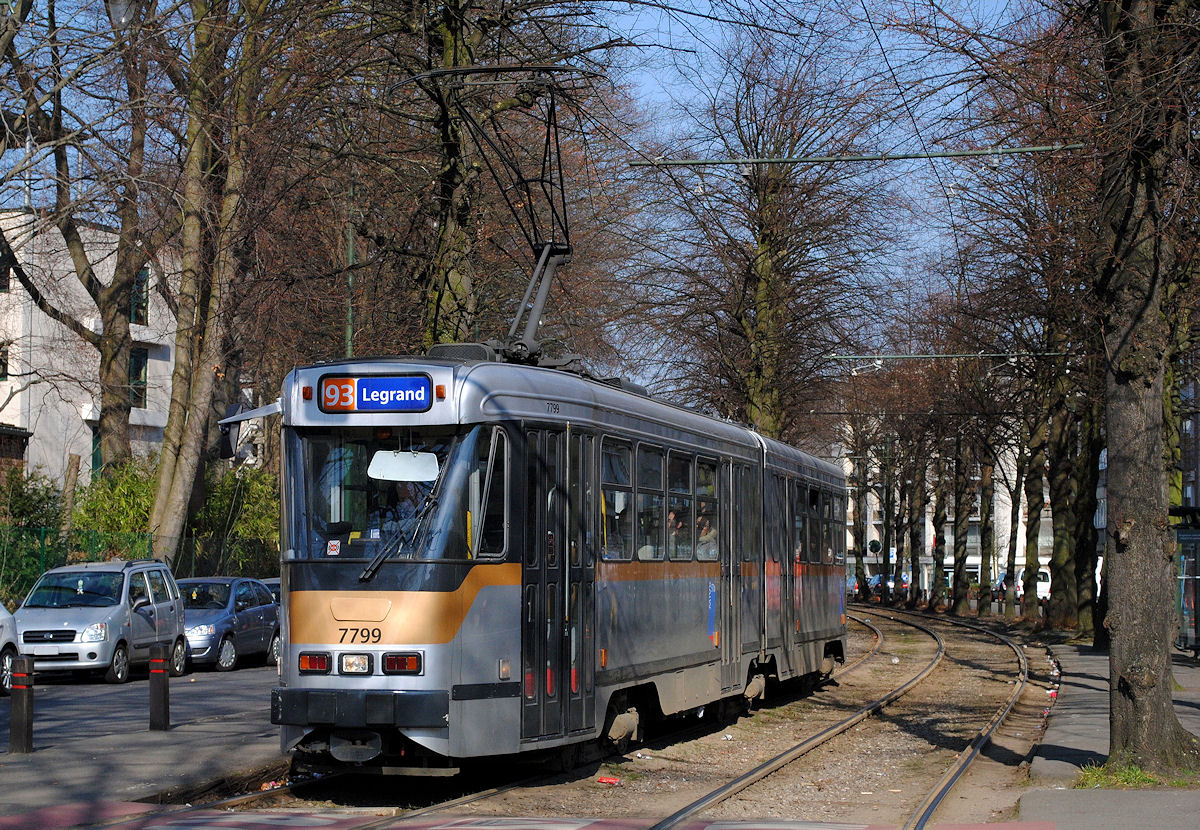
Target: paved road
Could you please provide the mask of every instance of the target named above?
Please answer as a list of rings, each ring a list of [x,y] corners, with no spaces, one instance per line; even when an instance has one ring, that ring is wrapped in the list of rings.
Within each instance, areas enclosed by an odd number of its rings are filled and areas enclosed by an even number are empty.
[[[146,730],[149,720],[149,684],[145,669],[140,669],[127,684],[117,685],[96,680],[41,676],[36,679],[34,714],[34,745],[37,750],[65,744],[82,736],[90,738],[131,733]],[[264,721],[269,722],[271,688],[277,684],[277,672],[274,666],[249,665],[227,673],[199,670],[170,680],[170,718],[172,726],[243,712],[262,712]],[[6,699],[0,702],[0,756],[9,750],[10,708]]]

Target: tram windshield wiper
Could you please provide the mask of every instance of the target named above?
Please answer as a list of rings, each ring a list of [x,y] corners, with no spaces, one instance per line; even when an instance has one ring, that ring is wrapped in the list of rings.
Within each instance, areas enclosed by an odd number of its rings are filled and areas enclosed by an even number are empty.
[[[413,548],[426,518],[432,509],[437,503],[437,499],[432,495],[427,495],[421,507],[414,517],[411,535],[406,536],[401,528],[397,530],[382,541],[376,554],[359,576],[359,582],[370,581],[374,576],[385,560],[397,555],[406,548]]]

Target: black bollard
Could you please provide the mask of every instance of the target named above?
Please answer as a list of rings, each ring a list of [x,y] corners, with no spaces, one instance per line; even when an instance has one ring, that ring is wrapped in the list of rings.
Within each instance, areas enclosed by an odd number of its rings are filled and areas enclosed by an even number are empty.
[[[34,680],[34,658],[29,656],[19,656],[14,659],[11,695],[10,738],[10,754],[28,754],[33,752]]]
[[[150,657],[149,690],[150,699],[149,704],[150,730],[170,730],[169,698],[169,673],[168,662],[172,646],[161,644],[151,646]]]

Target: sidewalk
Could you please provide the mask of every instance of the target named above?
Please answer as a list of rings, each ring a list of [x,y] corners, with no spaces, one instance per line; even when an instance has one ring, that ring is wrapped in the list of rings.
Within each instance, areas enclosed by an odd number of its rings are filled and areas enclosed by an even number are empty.
[[[1052,821],[1059,830],[1103,830],[1110,827],[1126,829],[1148,819],[1156,830],[1194,830],[1200,826],[1200,790],[1071,790],[1083,766],[1104,764],[1109,749],[1109,655],[1079,645],[1055,645],[1051,649],[1062,670],[1057,700],[1047,720],[1047,728],[1030,767],[1030,791],[1021,797],[1019,809],[1020,821]],[[1177,687],[1174,693],[1175,711],[1183,727],[1200,736],[1200,666],[1186,654],[1173,652],[1173,672]]]
[[[122,815],[153,809],[151,805],[132,802],[155,799],[161,793],[187,791],[277,764],[282,778],[286,773],[286,761],[280,751],[278,727],[270,725],[267,706],[258,710],[181,724],[166,731],[141,730],[92,738],[82,735],[78,743],[56,745],[25,755],[0,754],[0,830],[23,828],[55,828],[94,823]]]

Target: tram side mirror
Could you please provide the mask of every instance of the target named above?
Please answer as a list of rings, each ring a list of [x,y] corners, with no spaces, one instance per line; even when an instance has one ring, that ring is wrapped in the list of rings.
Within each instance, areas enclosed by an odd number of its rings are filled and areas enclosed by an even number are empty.
[[[236,448],[238,440],[239,424],[228,424],[219,426],[220,433],[219,442],[219,457],[224,460],[235,458],[236,452]]]
[[[372,479],[386,481],[430,482],[436,481],[439,473],[438,457],[433,453],[425,452],[379,450],[375,452],[368,466],[367,474]]]

